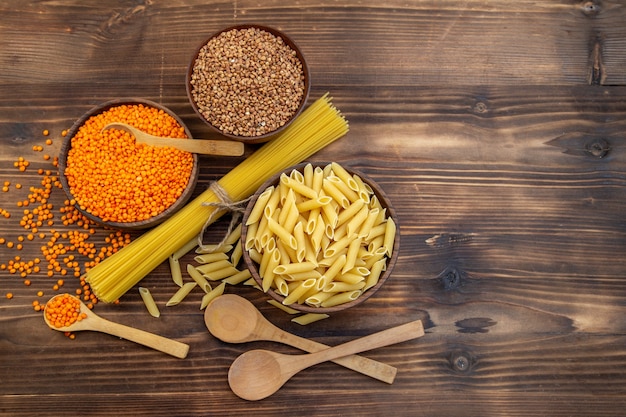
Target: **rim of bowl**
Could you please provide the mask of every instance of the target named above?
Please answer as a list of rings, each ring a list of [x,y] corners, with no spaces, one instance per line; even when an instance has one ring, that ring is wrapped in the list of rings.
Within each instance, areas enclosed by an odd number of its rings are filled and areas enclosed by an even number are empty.
[[[332,313],[350,308],[362,303],[375,294],[390,276],[399,256],[400,234],[400,228],[398,224],[397,214],[388,196],[374,180],[362,172],[347,165],[341,165],[349,173],[358,175],[363,181],[370,186],[380,201],[383,207],[387,209],[387,215],[393,219],[397,226],[392,255],[387,262],[387,268],[381,275],[377,284],[364,292],[356,299],[350,302],[330,307],[316,307],[305,304],[299,304],[295,303],[287,306],[304,313]],[[245,224],[260,194],[268,187],[277,183],[282,173],[289,173],[295,169],[301,171],[309,162],[304,162],[288,168],[274,175],[263,184],[259,188],[253,195],[246,207],[242,220],[242,226],[241,241],[245,242],[247,235],[248,228]],[[262,286],[262,279],[258,272],[258,266],[254,260],[252,260],[247,250],[243,249],[242,254],[244,261],[252,276],[259,286]],[[267,293],[271,298],[281,303],[285,297],[270,289]],[[331,162],[310,162],[314,167],[318,166],[323,167]]]
[[[111,108],[122,105],[137,104],[141,104],[162,110],[172,117],[183,127],[188,139],[194,140],[191,133],[186,125],[178,115],[168,108],[151,100],[139,98],[120,98],[107,101],[96,106],[85,113],[78,119],[74,123],[63,140],[59,155],[59,175],[63,190],[70,199],[75,198],[71,192],[65,173],[67,166],[67,159],[68,153],[71,148],[71,143],[79,128],[91,117],[106,111]],[[199,172],[198,156],[193,153],[193,166],[187,186],[179,198],[169,207],[158,215],[146,220],[131,222],[107,222],[83,209],[76,203],[75,208],[86,217],[95,222],[101,225],[113,228],[127,230],[140,230],[155,226],[161,223],[170,217],[187,203],[191,197],[197,183]]]
[[[310,91],[310,75],[307,63],[298,45],[288,36],[284,33],[274,28],[268,26],[257,24],[240,24],[228,27],[215,32],[208,37],[195,51],[187,70],[185,85],[188,99],[196,115],[208,126],[214,131],[230,139],[249,144],[254,144],[267,142],[277,136],[282,132],[300,115],[307,103]],[[242,136],[230,134],[223,131],[209,122],[201,113],[193,97],[191,84],[191,80],[194,66],[201,49],[212,39],[222,33],[234,30],[248,29],[250,28],[256,28],[270,33],[282,39],[296,54],[302,65],[304,80],[304,92],[300,102],[299,106],[290,119],[282,126],[271,132],[256,136]]]

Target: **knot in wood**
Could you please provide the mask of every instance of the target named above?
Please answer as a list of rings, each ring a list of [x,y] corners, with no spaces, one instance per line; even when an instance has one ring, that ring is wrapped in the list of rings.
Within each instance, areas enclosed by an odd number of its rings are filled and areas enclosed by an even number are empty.
[[[601,8],[599,3],[598,2],[590,1],[586,1],[582,3],[581,8],[583,14],[589,17],[593,17],[597,15],[600,11]]]
[[[481,101],[480,101],[476,103],[475,104],[473,108],[474,113],[479,114],[483,114],[487,112],[488,111],[488,107],[487,104]]]
[[[468,373],[472,369],[474,360],[473,362],[472,356],[468,352],[462,351],[456,351],[452,352],[449,356],[450,365],[453,370],[459,373]]]
[[[454,289],[460,286],[462,281],[460,272],[455,268],[449,268],[444,270],[440,277],[443,285],[446,290]]]
[[[610,145],[607,140],[603,139],[598,139],[586,145],[586,152],[590,155],[596,158],[601,159],[608,155],[611,149]]]

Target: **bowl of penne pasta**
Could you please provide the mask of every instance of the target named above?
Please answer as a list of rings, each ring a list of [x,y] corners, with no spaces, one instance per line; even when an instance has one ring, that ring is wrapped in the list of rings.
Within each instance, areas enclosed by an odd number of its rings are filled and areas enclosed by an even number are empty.
[[[252,276],[264,292],[277,301],[298,311],[317,313],[331,313],[360,304],[375,293],[389,277],[398,256],[400,234],[395,211],[383,190],[372,180],[362,173],[334,162],[323,164],[302,163],[276,174],[261,186],[249,202],[244,213],[242,232],[243,258]]]

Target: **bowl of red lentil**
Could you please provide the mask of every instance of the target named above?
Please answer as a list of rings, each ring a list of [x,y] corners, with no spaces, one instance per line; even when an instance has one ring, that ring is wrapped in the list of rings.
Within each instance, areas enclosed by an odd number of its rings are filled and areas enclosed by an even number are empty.
[[[213,130],[230,139],[252,144],[266,142],[279,135],[302,111],[306,103],[310,88],[309,70],[303,55],[295,42],[283,33],[270,27],[258,25],[237,25],[222,30],[214,34],[197,49],[188,68],[186,84],[189,101],[197,115]]]
[[[136,143],[133,136],[126,131],[115,129],[102,129],[109,123],[122,122],[154,135],[192,140],[188,129],[179,117],[166,107],[149,100],[133,98],[123,98],[109,101],[93,108],[75,122],[64,139],[59,156],[59,174],[62,186],[68,197],[82,214],[95,222],[115,229],[138,230],[155,226],[170,217],[190,199],[196,185],[199,171],[197,155],[167,147],[157,147]]]

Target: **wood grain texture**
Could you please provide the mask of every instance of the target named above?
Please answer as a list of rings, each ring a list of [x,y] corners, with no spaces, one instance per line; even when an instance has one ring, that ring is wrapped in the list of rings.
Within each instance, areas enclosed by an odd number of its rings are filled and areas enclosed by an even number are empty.
[[[394,385],[387,385],[326,362],[298,374],[270,399],[252,403],[239,399],[228,389],[227,369],[238,355],[255,347],[295,354],[294,348],[261,342],[235,346],[220,342],[207,333],[199,307],[201,292],[193,292],[189,302],[163,309],[159,320],[148,315],[137,291],[128,292],[119,305],[96,305],[96,312],[103,317],[190,344],[189,356],[183,361],[105,334],[82,332],[72,341],[47,328],[30,303],[53,294],[51,281],[43,275],[32,275],[29,288],[16,276],[0,269],[0,416],[69,415],[204,416],[208,415],[415,416],[621,416],[626,405],[626,276],[626,137],[626,9],[620,1],[498,1],[286,2],[146,0],[34,2],[8,0],[0,4],[0,181],[20,182],[24,188],[0,194],[0,207],[12,211],[11,219],[0,218],[0,237],[15,240],[26,232],[17,225],[22,214],[14,203],[40,182],[36,168],[53,168],[31,146],[43,143],[42,129],[49,129],[55,142],[45,152],[57,153],[61,131],[92,107],[112,98],[133,96],[154,100],[177,112],[197,137],[213,138],[186,101],[184,74],[194,49],[213,32],[229,24],[253,22],[282,29],[296,41],[307,59],[312,77],[311,99],[329,91],[350,123],[350,134],[313,156],[312,161],[334,160],[369,174],[386,191],[398,213],[401,236],[400,255],[392,275],[383,288],[360,306],[305,327],[290,322],[290,317],[266,303],[267,297],[248,287],[229,287],[227,291],[247,297],[279,328],[332,346],[418,318],[427,328],[423,338],[367,352],[366,356],[399,368]],[[198,194],[242,159],[202,156]],[[141,281],[163,306],[175,290],[165,263]],[[19,252],[0,245],[0,264],[18,255],[26,259],[41,255],[38,243]],[[12,165],[18,156],[28,156],[32,166],[22,175]],[[211,228],[209,239],[218,240],[228,225],[222,220]],[[59,208],[66,196],[55,189],[50,201]],[[99,229],[91,241],[102,246],[107,233]],[[77,284],[67,277],[66,290]],[[70,230],[57,221],[57,230]]]

